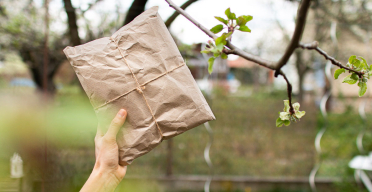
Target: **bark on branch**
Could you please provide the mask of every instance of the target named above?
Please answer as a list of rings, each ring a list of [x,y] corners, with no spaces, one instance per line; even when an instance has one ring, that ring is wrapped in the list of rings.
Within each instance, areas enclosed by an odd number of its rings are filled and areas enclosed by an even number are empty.
[[[314,42],[306,44],[300,43],[299,46],[300,47],[304,49],[314,50],[325,57],[325,59],[331,61],[332,64],[349,71],[349,72],[353,72],[357,74],[358,74],[359,77],[362,77],[363,75],[363,73],[359,71],[357,71],[351,68],[344,66],[341,62],[330,56],[324,51],[318,47],[318,43],[319,42],[315,41]]]
[[[133,20],[136,17],[143,12],[144,12],[146,3],[147,3],[147,0],[134,0],[130,8],[129,9],[123,24],[123,26],[127,24]]]
[[[82,11],[82,15],[83,15],[88,11],[94,7],[95,5],[101,1],[103,0],[95,0],[95,2],[94,3],[90,3],[88,4],[88,8],[84,10],[80,10]]]
[[[232,54],[235,54],[240,56],[246,59],[254,62],[262,66],[270,69],[275,70],[274,62],[266,60],[260,57],[253,55],[242,50],[235,46],[229,41],[228,40],[226,46],[231,49]],[[208,29],[202,25],[182,9],[175,4],[174,4],[172,0],[165,0],[169,5],[170,6],[196,26],[207,35],[211,38],[214,39],[218,37]]]
[[[168,29],[170,26],[180,13],[176,11],[167,19],[167,22],[166,20],[165,24]],[[192,4],[197,1],[199,0],[189,0],[183,4],[180,8],[183,10],[184,10]]]
[[[292,86],[291,84],[284,73],[281,71],[280,70],[278,74],[283,76],[283,77],[287,84],[287,92],[288,96],[289,104],[290,107],[289,112],[291,115],[295,113],[294,109],[292,105]]]
[[[275,76],[277,77],[279,74],[281,68],[286,64],[296,48],[298,48],[300,40],[302,36],[303,32],[306,22],[307,13],[309,9],[311,0],[303,0],[298,11],[297,16],[296,26],[290,44],[288,45],[284,54],[281,58],[276,65],[276,69]]]
[[[274,62],[266,60],[260,57],[251,54],[244,51],[240,49],[234,45],[229,41],[227,41],[226,47],[227,47],[231,50],[224,50],[229,54],[234,54],[242,57],[247,60],[252,61],[264,67],[268,68],[272,70],[277,70],[277,69]],[[172,0],[165,0],[169,5],[171,7],[176,10],[176,11],[182,15],[212,39],[216,39],[218,37],[208,29],[202,25],[182,9],[175,4],[174,4]],[[294,112],[291,100],[292,91],[292,87],[284,73],[279,69],[278,74],[282,75],[286,81],[287,83],[287,90],[289,99],[290,109],[290,110]],[[295,48],[299,47],[298,46],[298,40]],[[301,34],[303,30],[303,26],[301,32]],[[306,18],[306,13],[305,15],[305,20]],[[307,1],[311,1],[309,0],[304,0]],[[291,55],[294,52],[292,51]]]
[[[77,18],[76,14],[75,9],[72,5],[71,0],[63,0],[64,4],[64,7],[68,17],[68,26],[70,38],[71,43],[75,46],[79,45],[81,44],[81,40],[78,33]]]

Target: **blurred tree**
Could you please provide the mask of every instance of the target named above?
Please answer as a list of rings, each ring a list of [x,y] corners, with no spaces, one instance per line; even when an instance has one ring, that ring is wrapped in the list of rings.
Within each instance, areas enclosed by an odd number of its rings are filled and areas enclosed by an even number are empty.
[[[340,60],[347,60],[350,55],[355,53],[351,53],[347,46],[334,46],[335,41],[337,45],[337,39],[352,39],[353,44],[362,44],[369,40],[370,23],[371,23],[372,10],[370,6],[368,7],[368,1],[324,1],[314,0],[308,16],[310,21],[307,25],[302,38],[306,41],[317,40],[331,55]],[[298,90],[299,90],[297,98],[299,102],[302,102],[304,94],[304,89],[303,87],[305,75],[313,69],[313,63],[316,61],[322,60],[322,56],[312,52],[307,52],[299,49],[294,52],[295,60],[294,60],[298,76]],[[290,43],[290,34],[281,24],[278,17],[276,21],[283,34],[283,42]],[[332,22],[335,25],[334,31],[331,31]],[[298,1],[292,0],[288,0],[294,3],[298,4]],[[323,64],[320,68],[324,68],[326,62],[322,62]],[[335,33],[334,38],[331,37],[331,33]],[[344,54],[338,54],[339,51],[346,53]],[[328,90],[327,85],[324,90]]]
[[[68,32],[65,34],[59,34],[55,32],[51,32],[50,37],[49,47],[47,52],[49,56],[48,60],[49,66],[48,71],[44,72],[43,65],[44,51],[44,35],[43,31],[44,27],[40,21],[44,14],[42,8],[36,6],[32,0],[22,0],[15,2],[9,0],[0,1],[0,23],[1,27],[0,32],[3,36],[0,42],[2,49],[18,52],[22,59],[29,67],[33,79],[36,84],[39,91],[43,91],[43,74],[47,72],[48,83],[47,92],[54,94],[55,90],[55,86],[53,79],[59,67],[66,59],[62,51],[67,45],[71,45],[75,46],[81,44],[82,40],[79,34],[79,27],[77,24],[78,18],[85,19],[87,35],[84,41],[89,41],[111,33],[116,29],[116,22],[102,19],[102,24],[99,33],[94,34],[92,27],[89,22],[85,17],[84,14],[99,2],[104,0],[97,0],[89,4],[88,8],[84,10],[80,9],[80,18],[73,6],[71,0],[63,0],[64,7],[67,17],[67,26]],[[125,17],[124,25],[128,23],[144,11],[147,0],[134,0]],[[168,27],[178,15],[176,11],[167,22]],[[197,0],[189,0],[182,7],[186,8]],[[18,7],[10,12],[6,9],[10,7]],[[103,18],[107,17],[106,14]]]
[[[44,51],[44,27],[43,22],[40,22],[40,18],[43,18],[43,11],[36,7],[32,1],[19,1],[15,2],[7,0],[2,2],[2,7],[3,13],[0,17],[0,26],[1,24],[0,32],[2,36],[0,43],[1,47],[6,50],[18,52],[22,59],[28,66],[33,79],[39,91],[43,91],[43,75],[45,72],[48,79],[47,92],[51,93],[55,93],[55,86],[52,80],[60,65],[65,59],[65,57],[61,50],[65,47],[64,40],[65,36],[58,37],[57,34],[51,34],[51,41],[49,44],[49,49],[47,50],[49,63],[48,71],[44,71],[43,65]],[[8,10],[11,6],[13,8]]]
[[[76,14],[75,9],[72,5],[71,0],[63,0],[64,4],[65,11],[67,15],[68,21],[68,26],[70,41],[71,42],[73,46],[79,45],[81,44],[81,40],[79,36],[77,22],[77,18]]]
[[[143,12],[144,12],[146,3],[147,3],[147,0],[134,0],[131,6],[128,11],[125,19],[123,25],[125,25],[132,21],[133,19]]]

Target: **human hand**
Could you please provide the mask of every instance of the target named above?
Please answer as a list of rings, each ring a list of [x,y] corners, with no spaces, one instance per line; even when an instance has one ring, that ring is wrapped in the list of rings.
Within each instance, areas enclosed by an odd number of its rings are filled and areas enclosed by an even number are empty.
[[[123,109],[121,109],[112,121],[108,130],[105,135],[102,127],[98,125],[97,133],[95,139],[95,148],[96,162],[92,173],[87,181],[84,185],[80,192],[103,192],[114,191],[117,186],[125,176],[127,168],[126,164],[121,166],[119,163],[119,157],[118,146],[116,140],[116,136],[118,132],[124,123],[126,118],[127,112]]]

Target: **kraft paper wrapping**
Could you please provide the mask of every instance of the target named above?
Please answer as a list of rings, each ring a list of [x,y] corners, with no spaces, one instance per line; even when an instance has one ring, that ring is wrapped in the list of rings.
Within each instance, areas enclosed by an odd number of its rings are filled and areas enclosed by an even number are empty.
[[[119,109],[124,108],[128,111],[127,121],[117,136],[119,148],[120,163],[130,163],[136,158],[149,152],[164,139],[168,139],[215,118],[211,110],[193,78],[167,28],[157,12],[159,7],[153,7],[137,17],[130,23],[120,29],[111,36],[98,39],[76,47],[66,47],[64,51],[75,71],[96,113],[99,122],[102,126],[107,128]]]

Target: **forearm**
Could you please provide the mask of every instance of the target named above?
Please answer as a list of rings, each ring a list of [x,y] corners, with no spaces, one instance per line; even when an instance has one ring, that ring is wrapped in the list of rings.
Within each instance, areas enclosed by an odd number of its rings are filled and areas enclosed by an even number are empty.
[[[103,171],[95,169],[94,169],[87,181],[84,185],[80,192],[114,192],[117,186],[120,182],[112,173],[110,173]]]

